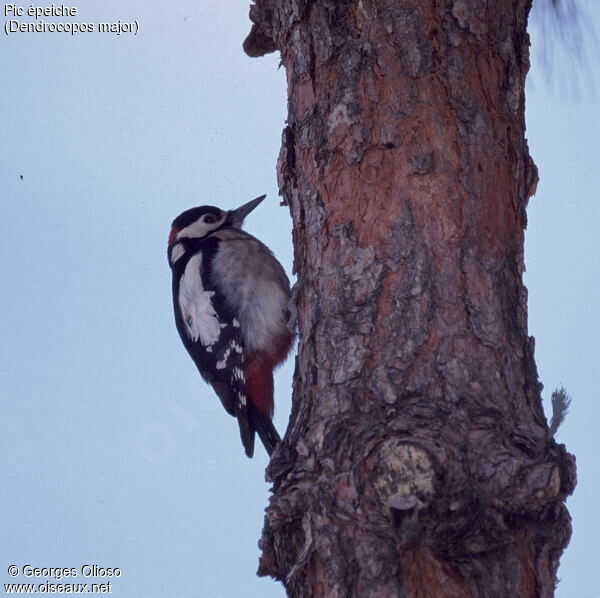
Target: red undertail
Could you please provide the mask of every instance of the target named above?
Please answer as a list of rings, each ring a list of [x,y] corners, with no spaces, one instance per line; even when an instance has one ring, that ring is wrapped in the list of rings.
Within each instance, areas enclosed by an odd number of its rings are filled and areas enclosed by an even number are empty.
[[[283,335],[275,344],[271,353],[267,354],[262,354],[248,355],[246,359],[246,387],[249,399],[261,414],[272,418],[274,409],[273,392],[273,370],[287,358],[293,344],[293,335]]]
[[[246,363],[246,388],[248,397],[251,402],[261,414],[271,418],[274,410],[273,393],[273,373],[270,365],[259,358],[249,358]]]

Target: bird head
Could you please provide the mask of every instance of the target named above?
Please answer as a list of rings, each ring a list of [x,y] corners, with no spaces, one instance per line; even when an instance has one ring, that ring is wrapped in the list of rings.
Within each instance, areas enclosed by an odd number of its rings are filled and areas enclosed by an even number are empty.
[[[233,210],[225,211],[213,206],[202,206],[189,209],[180,214],[173,222],[168,242],[168,248],[172,247],[178,242],[184,239],[194,240],[203,238],[219,229],[226,228],[241,228],[246,216],[263,201],[266,195],[262,195]]]

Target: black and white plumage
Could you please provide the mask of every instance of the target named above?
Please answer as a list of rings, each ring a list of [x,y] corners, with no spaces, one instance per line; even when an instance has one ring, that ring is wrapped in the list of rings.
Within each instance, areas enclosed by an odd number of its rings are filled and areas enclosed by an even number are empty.
[[[272,422],[273,408],[273,370],[289,355],[294,338],[288,329],[289,281],[282,266],[263,243],[241,229],[244,219],[266,196],[261,196],[235,210],[225,211],[213,206],[202,206],[185,211],[173,221],[168,247],[168,256],[173,275],[173,299],[176,325],[183,343],[203,378],[212,385],[226,410],[238,420],[242,442],[248,457],[253,455],[255,431],[270,455],[280,438]]]

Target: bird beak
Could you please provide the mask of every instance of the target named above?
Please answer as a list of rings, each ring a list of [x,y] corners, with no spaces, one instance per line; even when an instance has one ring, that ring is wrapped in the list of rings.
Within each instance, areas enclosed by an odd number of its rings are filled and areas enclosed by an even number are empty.
[[[251,211],[252,211],[265,199],[266,195],[261,196],[256,198],[234,210],[229,211],[227,221],[231,227],[237,228],[241,228],[244,220]]]

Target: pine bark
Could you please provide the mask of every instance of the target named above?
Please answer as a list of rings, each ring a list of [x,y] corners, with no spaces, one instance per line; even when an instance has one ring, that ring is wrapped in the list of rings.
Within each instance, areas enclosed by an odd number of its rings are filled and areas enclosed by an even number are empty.
[[[267,471],[275,487],[266,516],[259,573],[279,579],[293,598],[552,597],[559,557],[571,536],[570,518],[563,501],[575,486],[575,459],[549,436],[534,358],[534,340],[527,332],[527,293],[522,281],[526,203],[536,188],[537,172],[525,141],[524,84],[529,64],[526,26],[531,0],[293,0],[258,0],[249,13],[254,26],[243,47],[251,57],[279,50],[287,73],[289,109],[278,167],[280,188],[292,214],[300,340],[294,386],[293,411],[288,430]]]

